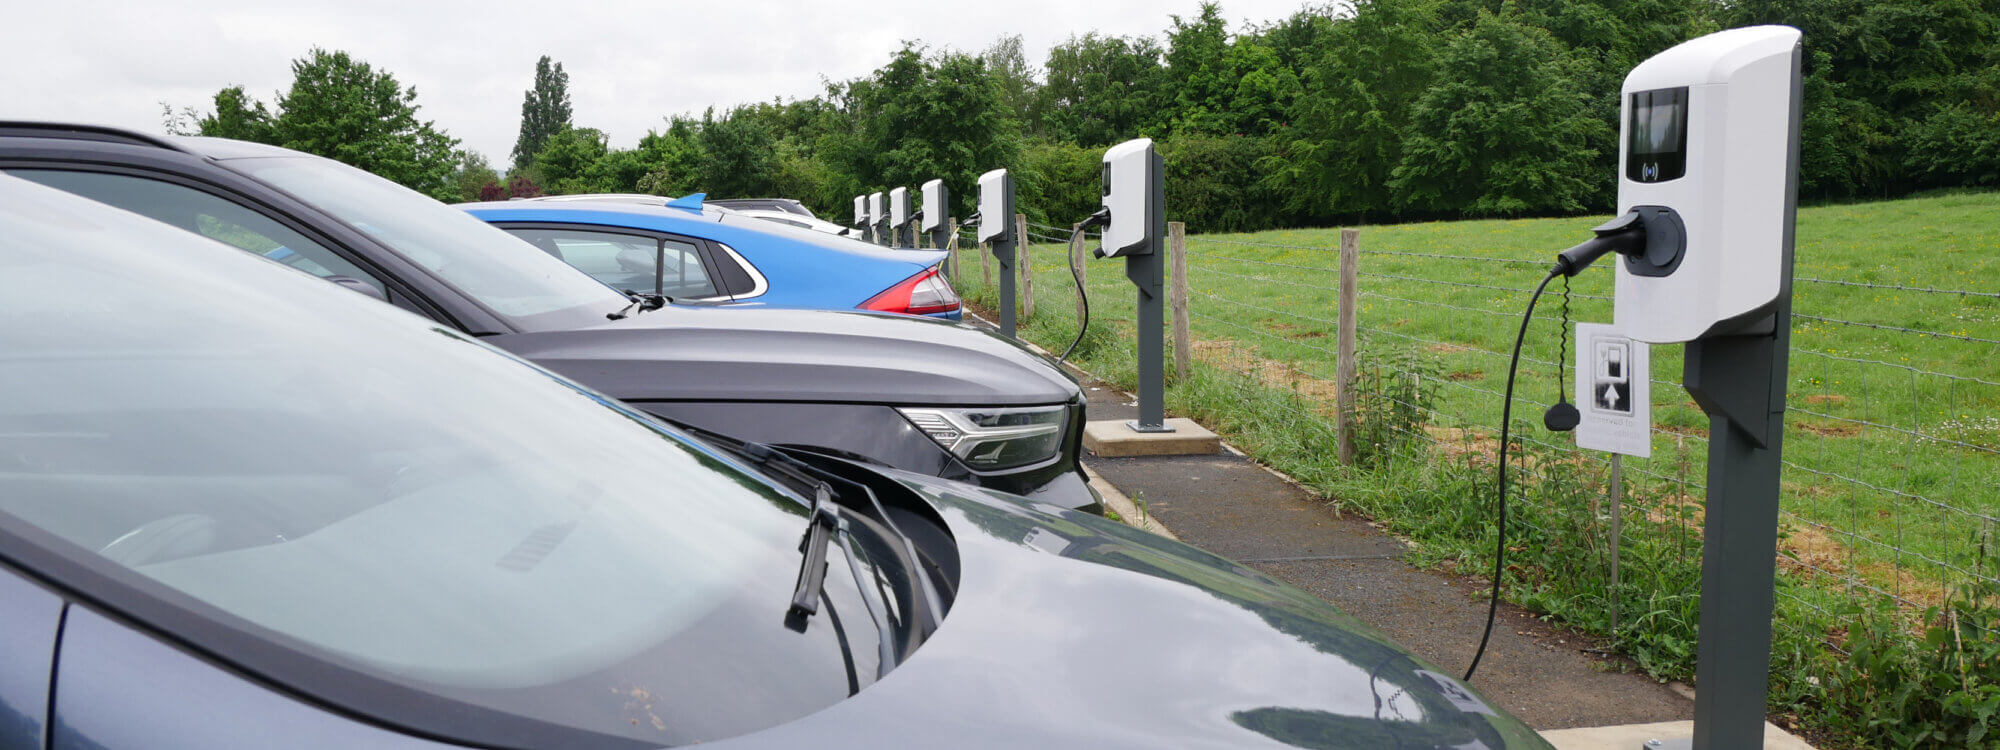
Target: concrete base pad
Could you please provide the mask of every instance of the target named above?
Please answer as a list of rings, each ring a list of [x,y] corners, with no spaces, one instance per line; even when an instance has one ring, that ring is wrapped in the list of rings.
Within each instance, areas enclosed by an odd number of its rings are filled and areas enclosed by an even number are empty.
[[[1672,747],[1676,739],[1683,747],[1693,734],[1693,721],[1672,721],[1659,723],[1546,731],[1540,734],[1558,750],[1646,750],[1648,740],[1662,740],[1665,746]],[[1765,726],[1763,746],[1767,750],[1814,750],[1808,743],[1767,722]]]
[[[1173,432],[1143,433],[1135,431],[1123,420],[1094,420],[1086,423],[1083,446],[1100,457],[1114,457],[1216,454],[1220,451],[1220,439],[1216,434],[1191,420],[1183,418],[1170,418],[1165,420],[1165,426],[1172,428]]]

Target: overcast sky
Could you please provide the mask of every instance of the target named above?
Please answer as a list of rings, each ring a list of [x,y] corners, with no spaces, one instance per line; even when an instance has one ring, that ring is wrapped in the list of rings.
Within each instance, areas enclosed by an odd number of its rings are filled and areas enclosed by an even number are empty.
[[[1174,14],[1196,14],[1200,0],[1012,0],[985,2],[762,0],[529,2],[497,0],[476,3],[244,0],[138,1],[71,0],[12,4],[0,29],[0,118],[94,122],[162,132],[161,103],[210,109],[215,90],[237,84],[268,104],[291,82],[289,63],[315,46],[347,51],[417,88],[421,114],[500,167],[506,163],[518,130],[519,108],[539,55],[549,54],[569,72],[575,123],[608,131],[614,147],[629,147],[668,115],[779,97],[804,99],[821,93],[823,81],[859,77],[884,64],[906,39],[977,53],[1001,35],[1021,34],[1028,59],[1039,64],[1054,43],[1092,30],[1114,35],[1161,34]],[[1233,30],[1289,15],[1303,0],[1224,0],[1221,7]]]

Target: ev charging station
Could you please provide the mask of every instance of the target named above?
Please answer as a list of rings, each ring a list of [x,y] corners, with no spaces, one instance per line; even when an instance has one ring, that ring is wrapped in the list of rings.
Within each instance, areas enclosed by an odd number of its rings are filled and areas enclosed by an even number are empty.
[[[1574,275],[1600,256],[1616,252],[1614,333],[1649,344],[1685,343],[1684,382],[1688,393],[1711,419],[1693,738],[1647,745],[1647,750],[1691,746],[1697,750],[1761,747],[1767,694],[1790,325],[1801,97],[1799,30],[1781,25],[1720,31],[1670,48],[1635,67],[1622,84],[1618,218],[1594,229],[1595,238],[1563,252],[1549,278]]]
[[[1126,275],[1137,287],[1136,325],[1138,334],[1138,419],[1126,422],[1126,428],[1137,433],[1168,433],[1176,430],[1164,420],[1164,274],[1166,259],[1161,247],[1167,232],[1164,205],[1164,165],[1150,138],[1139,138],[1108,148],[1102,159],[1101,209],[1084,224],[1102,223],[1101,246],[1094,251],[1095,258],[1122,257],[1126,262]]]
[[[941,179],[931,179],[920,186],[922,205],[917,217],[920,223],[921,231],[929,235],[931,248],[941,250],[948,247],[950,236],[948,224],[951,212],[949,191]]]
[[[999,268],[1000,327],[1002,335],[1010,339],[1016,339],[1016,288],[1015,261],[1019,237],[1015,236],[1016,195],[1014,182],[1006,169],[997,169],[982,174],[977,181],[979,190],[978,209],[972,218],[978,242],[988,244]]]
[[[853,202],[854,213],[852,225],[856,230],[859,236],[865,236],[869,224],[867,200],[866,195],[856,195]]]
[[[879,191],[869,194],[868,199],[868,211],[870,238],[876,244],[889,245],[890,241],[887,232],[888,220],[885,194]]]
[[[890,247],[911,247],[915,245],[914,237],[910,235],[911,207],[908,188],[904,187],[896,187],[889,191],[888,197],[889,207]]]

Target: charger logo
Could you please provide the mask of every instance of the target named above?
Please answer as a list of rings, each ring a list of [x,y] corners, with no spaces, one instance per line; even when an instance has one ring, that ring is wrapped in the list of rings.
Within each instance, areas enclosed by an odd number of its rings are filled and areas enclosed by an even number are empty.
[[[1659,164],[1657,162],[1651,163],[1641,164],[1641,181],[1657,181],[1659,178]]]

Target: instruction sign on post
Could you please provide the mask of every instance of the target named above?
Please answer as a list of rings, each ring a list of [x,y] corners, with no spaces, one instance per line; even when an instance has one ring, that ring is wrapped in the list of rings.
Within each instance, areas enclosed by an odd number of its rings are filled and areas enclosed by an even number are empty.
[[[1650,366],[1648,345],[1618,334],[1612,325],[1579,322],[1576,326],[1575,400],[1581,412],[1581,420],[1574,433],[1578,447],[1639,457],[1650,457],[1651,435],[1650,400]]]

